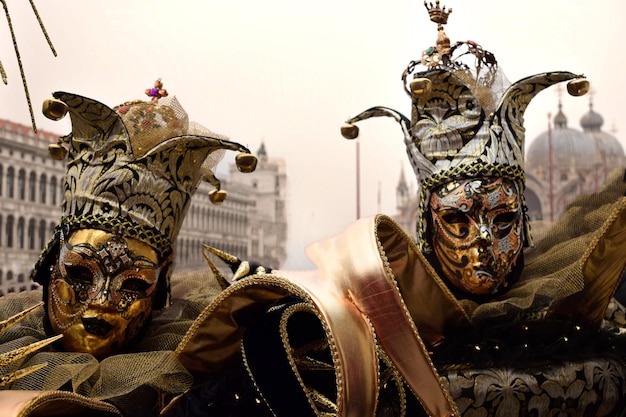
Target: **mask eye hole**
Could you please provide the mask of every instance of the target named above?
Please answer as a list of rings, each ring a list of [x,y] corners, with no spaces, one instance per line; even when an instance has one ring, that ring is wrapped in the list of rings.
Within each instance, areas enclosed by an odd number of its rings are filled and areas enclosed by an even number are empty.
[[[452,211],[447,211],[440,215],[442,222],[441,227],[452,237],[458,239],[467,239],[470,234],[470,229],[471,219],[466,213],[460,210],[450,210]]]
[[[443,215],[440,217],[447,223],[453,225],[465,225],[469,224],[469,220],[468,215],[463,212],[457,210],[450,212]]]
[[[130,278],[125,280],[121,286],[121,290],[136,292],[145,292],[149,289],[150,285],[149,283],[143,280],[136,278]]]
[[[78,265],[66,265],[65,268],[68,278],[74,281],[85,282],[83,283],[92,284],[94,281],[93,272],[88,268],[84,266]]]
[[[515,224],[518,220],[519,216],[518,212],[512,211],[514,212],[507,212],[501,213],[495,216],[493,220],[493,225],[495,229],[495,235],[499,238],[503,238],[510,233]]]
[[[494,217],[493,224],[499,229],[503,229],[509,227],[517,218],[517,213],[515,212],[505,212],[499,214]]]

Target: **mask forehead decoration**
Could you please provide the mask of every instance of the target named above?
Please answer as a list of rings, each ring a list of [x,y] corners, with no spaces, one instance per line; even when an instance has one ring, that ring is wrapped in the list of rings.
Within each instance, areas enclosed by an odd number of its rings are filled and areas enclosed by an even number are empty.
[[[432,21],[437,23],[437,44],[424,50],[418,59],[409,63],[402,76],[404,89],[411,99],[411,119],[396,110],[381,106],[373,107],[346,121],[341,130],[346,139],[356,139],[359,128],[355,123],[368,118],[383,116],[392,117],[401,126],[408,156],[417,178],[419,207],[416,227],[418,244],[424,252],[432,251],[427,220],[428,204],[433,190],[453,180],[489,177],[502,177],[516,183],[521,194],[524,189],[524,137],[523,116],[528,105],[537,93],[554,84],[569,80],[568,91],[573,95],[584,95],[590,86],[583,76],[567,72],[547,72],[528,77],[511,84],[500,69],[495,56],[473,41],[451,43],[444,30],[452,9],[442,8],[438,0],[434,3],[424,3]],[[525,244],[530,244],[530,233],[525,220],[523,239]],[[526,207],[522,200],[522,211]]]
[[[256,166],[256,159],[246,147],[189,120],[187,114],[175,97],[169,96],[159,79],[154,87],[145,91],[151,101],[133,100],[112,108],[94,100],[69,93],[59,92],[44,103],[43,112],[48,117],[56,121],[69,112],[73,131],[48,148],[54,159],[67,159],[67,169],[63,186],[63,223],[68,235],[73,231],[81,229],[97,229],[136,239],[154,248],[163,263],[172,258],[173,247],[191,200],[201,181],[209,181],[215,188],[210,194],[211,201],[217,204],[222,203],[226,195],[214,173],[215,168],[227,150],[238,152],[236,160],[239,171],[252,173]],[[34,268],[32,279],[46,287],[49,270],[59,249],[60,231],[58,226],[55,234]],[[162,308],[168,304],[170,266],[162,265],[163,278],[159,284],[155,308]]]
[[[61,235],[61,245],[57,266],[60,277],[77,289],[78,301],[84,303],[89,301],[93,302],[102,298],[110,298],[117,311],[122,312],[126,311],[131,303],[140,298],[147,298],[154,292],[159,274],[159,262],[154,252],[148,245],[131,250],[127,240],[119,236],[112,235],[96,230],[101,234],[90,235],[80,241],[80,234],[76,234],[79,238],[76,244],[72,245]]]

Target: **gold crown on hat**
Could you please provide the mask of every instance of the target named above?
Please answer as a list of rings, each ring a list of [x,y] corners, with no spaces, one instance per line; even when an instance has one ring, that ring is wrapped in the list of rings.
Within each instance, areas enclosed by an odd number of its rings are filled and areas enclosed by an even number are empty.
[[[528,105],[537,93],[554,84],[569,80],[568,92],[576,96],[585,94],[590,87],[584,76],[562,71],[537,74],[510,84],[499,68],[495,56],[473,41],[458,42],[451,46],[443,29],[451,10],[441,9],[438,0],[434,6],[425,4],[431,18],[438,26],[437,45],[426,49],[418,61],[411,61],[402,76],[404,88],[412,100],[411,120],[393,109],[379,106],[371,108],[346,121],[340,130],[346,139],[355,139],[358,135],[357,122],[371,117],[386,116],[394,118],[402,128],[407,152],[419,184],[418,198],[419,204],[417,227],[418,243],[423,250],[429,250],[425,212],[431,190],[452,180],[488,176],[500,176],[516,181],[524,190],[524,138],[523,115]],[[526,244],[531,239],[526,221]],[[407,83],[410,74],[414,78]]]
[[[203,179],[216,187],[210,194],[211,200],[219,205],[226,195],[213,171],[227,150],[239,152],[236,159],[237,168],[244,173],[254,171],[257,160],[246,147],[188,120],[188,116],[176,98],[168,96],[158,79],[151,101],[136,100],[111,108],[94,100],[65,92],[54,93],[54,99],[44,102],[44,114],[55,121],[69,112],[72,123],[72,132],[50,147],[51,156],[58,159],[67,157],[68,161],[64,183],[62,227],[66,228],[65,233],[76,229],[93,228],[133,237],[155,248],[163,260],[170,255],[193,195]],[[37,275],[43,264],[48,264],[58,245],[59,227],[35,268],[33,279],[45,285],[46,278]]]
[[[440,0],[436,0],[435,5],[431,2],[424,1],[424,5],[428,11],[431,21],[443,25],[447,23],[448,17],[452,12],[453,10],[452,8],[446,9],[446,7],[440,8]]]

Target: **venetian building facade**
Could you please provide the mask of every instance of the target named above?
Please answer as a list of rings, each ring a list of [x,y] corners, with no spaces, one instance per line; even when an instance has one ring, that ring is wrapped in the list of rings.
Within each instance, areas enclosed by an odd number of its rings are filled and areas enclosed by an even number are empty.
[[[0,119],[0,295],[28,290],[37,286],[29,280],[31,270],[61,217],[62,188],[66,162],[52,159],[48,151],[48,145],[57,142],[58,134],[42,131],[34,132],[31,127]],[[287,224],[286,209],[286,176],[284,160],[269,160],[263,146],[264,157],[259,156],[259,164],[256,172],[249,174],[236,173],[236,167],[232,164],[230,178],[222,179],[222,188],[229,193],[224,203],[218,207],[209,201],[208,193],[213,188],[204,182],[193,198],[186,218],[176,243],[177,269],[195,269],[207,266],[201,252],[201,243],[209,244],[244,258],[262,261],[278,269],[286,259]],[[277,209],[266,213],[266,208],[273,204]],[[267,190],[272,186],[271,202]]]
[[[618,139],[602,129],[604,120],[601,115],[593,110],[593,102],[589,102],[589,110],[580,120],[581,130],[568,127],[568,120],[560,104],[548,130],[540,134],[531,142],[527,150],[525,159],[526,181],[525,198],[529,216],[532,221],[546,223],[558,220],[567,206],[577,195],[598,192],[605,183],[611,171],[626,167],[626,157]],[[417,205],[416,192],[410,189],[402,170],[396,190],[397,211],[394,218],[411,236],[415,236],[417,213]],[[416,185],[414,181],[408,183]]]
[[[256,170],[250,174],[241,174],[233,163],[230,167],[230,181],[222,180],[222,188],[229,194],[222,205],[216,206],[209,201],[208,193],[213,187],[203,183],[194,196],[188,213],[183,223],[177,243],[177,264],[179,269],[196,269],[207,266],[200,245],[204,243],[243,259],[256,262],[274,269],[280,268],[286,260],[287,226],[286,204],[287,200],[287,178],[285,161],[281,159],[270,159],[263,143],[257,152],[258,162]],[[217,261],[217,267],[222,265]]]
[[[65,170],[65,161],[54,160],[49,156],[48,145],[57,141],[58,135],[43,131],[34,132],[30,127],[0,119],[0,296],[13,292],[25,291],[35,286],[29,279],[30,271],[50,237],[61,215],[61,204],[63,181]]]

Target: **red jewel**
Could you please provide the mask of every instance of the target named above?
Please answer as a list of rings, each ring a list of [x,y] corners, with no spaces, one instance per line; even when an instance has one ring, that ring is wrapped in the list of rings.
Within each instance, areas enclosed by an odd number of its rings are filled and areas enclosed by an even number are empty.
[[[148,96],[152,97],[152,102],[156,102],[159,98],[164,97],[168,95],[166,90],[163,89],[163,84],[159,78],[154,84],[154,88],[150,88],[145,90],[145,94]]]

